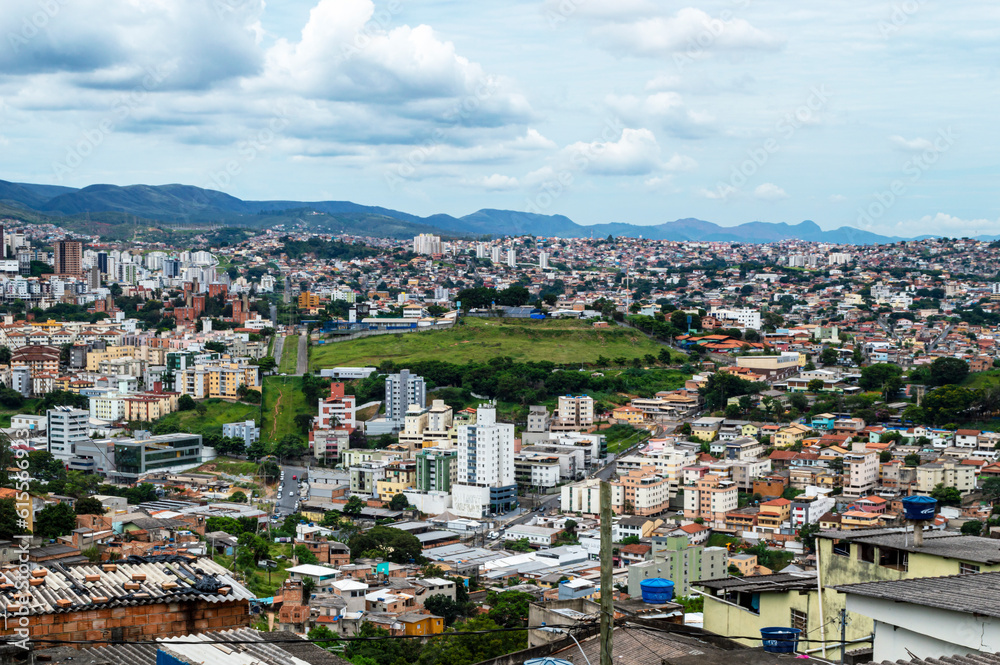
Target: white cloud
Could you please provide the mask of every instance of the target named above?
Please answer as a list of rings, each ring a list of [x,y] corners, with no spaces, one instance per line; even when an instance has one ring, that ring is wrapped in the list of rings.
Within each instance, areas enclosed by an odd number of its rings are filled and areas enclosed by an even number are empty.
[[[754,191],[755,198],[767,201],[775,201],[789,198],[789,196],[784,189],[772,183],[765,183],[756,187]]]
[[[84,0],[40,2],[36,0],[5,0],[0,11],[0,34],[4,35],[4,48],[0,48],[0,70],[9,75],[73,73],[65,79],[73,86],[115,89],[134,88],[154,68],[169,74],[159,87],[163,89],[204,89],[224,80],[253,75],[259,70],[262,60],[259,45],[262,31],[260,19],[264,9],[264,0],[245,0],[229,3],[200,0]]]
[[[493,191],[498,191],[509,190],[517,188],[519,184],[517,178],[512,177],[499,174],[470,179],[464,179],[463,183],[469,185],[474,186]]]
[[[839,194],[834,194],[829,197],[830,202],[835,203],[840,203],[846,201],[847,197],[843,195]]]
[[[563,152],[568,161],[579,170],[598,175],[646,175],[660,168],[660,147],[653,132],[647,129],[633,129],[625,128],[617,141],[578,142],[567,147]]]
[[[927,139],[918,137],[911,140],[908,140],[898,135],[889,136],[889,141],[897,148],[905,151],[922,152],[929,150],[934,151],[935,149],[932,141]]]
[[[531,116],[530,106],[523,96],[509,89],[509,82],[486,74],[480,65],[457,53],[453,43],[440,40],[429,25],[386,27],[373,19],[375,8],[373,0],[319,0],[297,42],[281,39],[267,52],[265,74],[259,88],[292,91],[306,98],[388,105],[398,108],[400,114],[424,118],[433,117],[451,124],[497,126],[513,121],[523,121]]]
[[[784,40],[754,27],[744,19],[734,18],[727,20],[713,17],[700,9],[684,8],[672,17],[661,16],[651,17],[628,23],[609,24],[596,28],[596,34],[607,47],[618,52],[631,55],[651,57],[660,57],[676,54],[685,54],[694,58],[701,57],[713,51],[773,51],[782,48]]]
[[[698,188],[694,193],[698,197],[710,200],[725,200],[729,196],[721,190],[712,190],[705,188]]]
[[[905,237],[910,237],[923,234],[951,237],[974,237],[980,235],[986,235],[991,236],[1000,234],[1000,220],[993,220],[984,218],[972,219],[965,219],[949,214],[940,212],[933,215],[927,215],[917,220],[911,220],[899,223],[894,227],[895,234]]]
[[[652,94],[644,98],[631,95],[610,95],[605,98],[605,102],[609,109],[626,120],[630,124],[656,124],[675,136],[682,138],[700,138],[715,133],[714,118],[710,113],[688,109],[680,93],[664,91]]]

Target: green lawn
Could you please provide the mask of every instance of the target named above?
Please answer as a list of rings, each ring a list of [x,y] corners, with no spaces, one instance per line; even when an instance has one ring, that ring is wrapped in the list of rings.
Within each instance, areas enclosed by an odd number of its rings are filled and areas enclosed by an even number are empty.
[[[246,461],[224,457],[219,457],[195,470],[199,472],[212,473],[223,473],[233,475],[243,475],[252,476],[258,471],[258,465],[254,462]]]
[[[298,433],[294,420],[295,416],[302,413],[316,414],[316,406],[308,404],[302,391],[302,378],[291,376],[270,376],[264,378],[263,419],[261,429],[261,439],[266,442],[278,441],[290,434]]]
[[[285,337],[281,360],[278,369],[279,373],[294,374],[297,368],[297,360],[299,336],[295,335]]]
[[[617,424],[607,429],[597,432],[606,436],[608,453],[616,454],[621,450],[627,449],[645,438],[649,437],[649,432],[624,424]]]
[[[408,361],[441,360],[457,363],[485,361],[498,356],[508,356],[516,360],[529,361],[548,360],[558,364],[596,363],[600,356],[612,361],[617,358],[631,359],[649,354],[656,356],[663,347],[637,331],[621,328],[594,329],[591,324],[574,320],[556,320],[490,319],[464,318],[462,324],[448,330],[380,336],[314,346],[311,351],[310,366],[311,371],[338,366],[376,366],[386,359],[399,363]],[[674,352],[674,362],[683,362],[683,356]]]
[[[257,405],[229,402],[219,399],[209,399],[198,402],[206,408],[204,414],[197,410],[174,412],[163,417],[158,422],[170,425],[176,431],[206,435],[211,434],[221,434],[223,424],[227,423],[258,419],[260,414],[260,407]]]

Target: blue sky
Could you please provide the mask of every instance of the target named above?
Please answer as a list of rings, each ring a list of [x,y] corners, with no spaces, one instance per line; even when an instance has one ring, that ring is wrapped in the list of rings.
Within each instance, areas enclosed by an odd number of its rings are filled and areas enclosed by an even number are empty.
[[[67,185],[182,183],[214,188],[247,199],[350,200],[423,214],[465,214],[481,208],[501,208],[567,215],[579,223],[624,222],[648,225],[692,216],[729,226],[753,220],[796,223],[809,218],[826,228],[850,225],[889,235],[1000,233],[1000,199],[995,195],[1000,6],[984,2],[830,0],[820,3],[738,0],[693,3],[646,0],[281,0],[5,0],[0,15],[0,179]]]

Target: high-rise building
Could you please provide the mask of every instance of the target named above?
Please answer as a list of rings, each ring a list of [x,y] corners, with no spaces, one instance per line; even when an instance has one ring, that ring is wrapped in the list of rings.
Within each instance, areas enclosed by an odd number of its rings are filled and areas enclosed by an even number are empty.
[[[167,258],[162,261],[162,266],[165,277],[172,278],[180,276],[181,270],[181,261],[175,258]]]
[[[75,456],[74,444],[89,440],[88,429],[90,414],[89,410],[73,409],[69,407],[62,406],[47,410],[47,425],[48,451],[55,457],[61,460],[69,460]]]
[[[498,246],[493,246],[491,249],[491,261],[495,264],[499,264],[501,261],[501,254],[502,248]]]
[[[486,258],[486,245],[483,243],[477,243],[476,252],[476,258]]]
[[[108,252],[97,252],[97,267],[101,273],[107,274],[108,270]]]
[[[511,268],[516,268],[517,265],[516,260],[516,250],[513,248],[509,248],[507,252],[507,266]]]
[[[420,491],[427,492],[450,492],[452,483],[453,467],[456,461],[456,450],[432,448],[426,448],[415,454],[416,464],[416,473],[415,488]]]
[[[95,266],[91,268],[88,273],[88,286],[91,290],[95,290],[101,287],[101,274],[99,268]]]
[[[417,254],[425,255],[442,254],[442,245],[440,237],[429,234],[421,234],[413,238],[413,252]]]
[[[54,273],[62,275],[71,275],[78,276],[82,275],[82,242],[78,241],[58,241],[54,243]]]
[[[541,270],[547,270],[549,266],[549,256],[547,252],[539,252],[539,266]]]
[[[426,404],[426,387],[423,377],[410,374],[409,370],[404,369],[397,374],[388,375],[385,382],[386,419],[394,421],[403,422],[409,406],[414,405],[424,408]]]
[[[514,457],[514,424],[496,422],[496,404],[487,404],[477,408],[476,424],[460,425],[457,429],[457,439],[456,482],[453,491],[453,502],[458,513],[464,516],[481,516],[487,513],[501,513],[509,511],[517,499]]]

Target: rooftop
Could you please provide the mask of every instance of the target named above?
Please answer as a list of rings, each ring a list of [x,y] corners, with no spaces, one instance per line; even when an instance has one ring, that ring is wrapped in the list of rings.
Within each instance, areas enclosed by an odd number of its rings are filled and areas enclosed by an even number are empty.
[[[964,613],[1000,617],[1000,606],[996,602],[1000,595],[1000,572],[985,573],[854,584],[835,587],[838,591],[873,598],[877,598]]]

